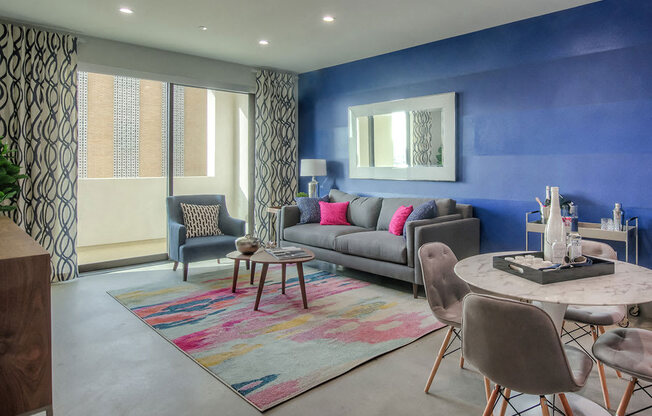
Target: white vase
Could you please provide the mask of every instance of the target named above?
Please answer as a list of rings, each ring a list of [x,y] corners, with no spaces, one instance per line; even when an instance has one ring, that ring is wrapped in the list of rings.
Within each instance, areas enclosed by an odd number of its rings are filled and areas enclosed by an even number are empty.
[[[562,263],[566,252],[566,234],[564,224],[562,220],[559,199],[559,187],[551,187],[551,202],[549,218],[546,225],[544,237],[544,259],[555,264]]]

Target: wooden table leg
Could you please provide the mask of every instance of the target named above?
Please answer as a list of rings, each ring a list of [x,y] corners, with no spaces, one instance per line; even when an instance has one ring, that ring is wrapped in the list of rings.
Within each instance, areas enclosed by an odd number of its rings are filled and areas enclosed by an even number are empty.
[[[250,268],[250,261],[248,260],[246,260],[246,269],[249,270]]]
[[[239,266],[240,260],[236,260],[238,259],[234,260],[233,278],[232,287],[232,293],[235,293],[237,284],[238,273],[239,271]]]
[[[264,262],[259,280],[259,285],[258,289],[255,303],[254,310],[257,311],[263,290],[265,280],[268,268],[268,264]],[[252,272],[253,270],[253,265],[256,263],[252,263]]]
[[[254,284],[255,268],[256,264],[255,262],[251,262],[251,269],[250,280],[250,284],[252,285]]]
[[[286,275],[286,274],[286,263],[282,264],[282,294],[285,294]]]
[[[304,309],[308,309],[308,308],[305,285],[303,269],[303,263],[299,262],[296,265],[298,273],[298,277],[301,289],[303,304]]]

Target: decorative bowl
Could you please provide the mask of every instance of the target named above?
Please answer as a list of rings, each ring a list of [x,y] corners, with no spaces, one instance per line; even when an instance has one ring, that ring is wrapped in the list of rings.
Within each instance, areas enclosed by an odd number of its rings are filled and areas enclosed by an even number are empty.
[[[260,239],[250,234],[238,238],[235,242],[236,249],[243,254],[252,254],[259,250],[261,243]]]

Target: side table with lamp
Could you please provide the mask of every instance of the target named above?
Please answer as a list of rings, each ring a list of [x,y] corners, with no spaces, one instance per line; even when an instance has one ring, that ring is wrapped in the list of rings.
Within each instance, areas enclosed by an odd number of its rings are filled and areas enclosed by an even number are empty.
[[[319,184],[315,177],[318,176],[326,176],[327,173],[326,168],[326,159],[302,159],[300,163],[300,176],[311,176],[313,180],[309,181],[308,192],[309,197],[314,198],[319,197]]]

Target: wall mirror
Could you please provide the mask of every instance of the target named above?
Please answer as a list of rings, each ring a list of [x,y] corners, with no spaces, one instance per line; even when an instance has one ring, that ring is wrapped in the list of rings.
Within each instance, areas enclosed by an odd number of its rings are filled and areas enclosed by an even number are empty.
[[[452,92],[441,94],[390,101],[349,107],[349,177],[354,178],[405,180],[456,181],[456,94]]]

